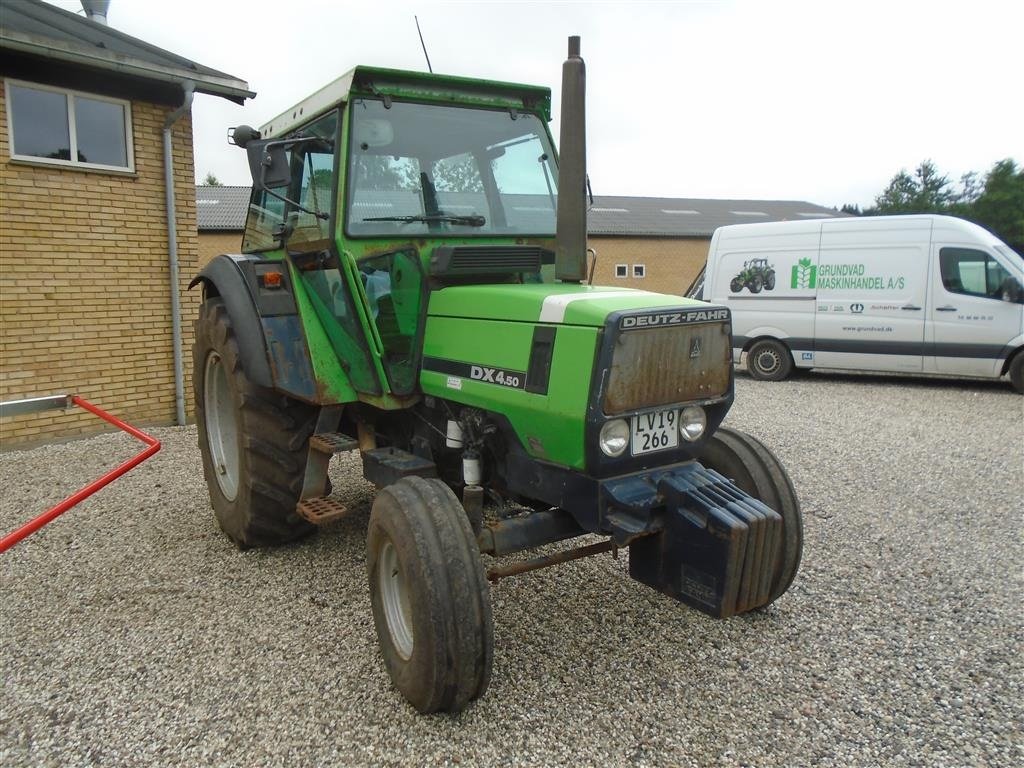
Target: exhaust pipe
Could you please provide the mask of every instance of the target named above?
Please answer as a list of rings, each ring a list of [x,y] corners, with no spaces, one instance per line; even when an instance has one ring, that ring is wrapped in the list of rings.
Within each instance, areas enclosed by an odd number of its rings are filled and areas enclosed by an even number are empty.
[[[556,278],[563,282],[580,284],[586,277],[587,224],[586,219],[586,152],[585,129],[585,64],[580,55],[580,36],[571,36],[568,40],[568,57],[563,66],[560,126],[559,161],[559,192],[557,206],[556,237]]]

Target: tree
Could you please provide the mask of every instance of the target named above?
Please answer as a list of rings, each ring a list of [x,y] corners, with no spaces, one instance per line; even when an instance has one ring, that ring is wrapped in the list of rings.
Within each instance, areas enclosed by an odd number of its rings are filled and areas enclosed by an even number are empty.
[[[948,214],[972,221],[988,229],[1017,251],[1024,254],[1024,168],[1018,166],[1014,160],[1009,158],[996,162],[984,177],[973,171],[962,175],[957,186],[945,175],[940,174],[931,160],[924,160],[911,176],[905,169],[896,174],[875,201],[875,206],[863,212],[868,215],[927,213]],[[845,212],[856,213],[856,206],[843,206]]]
[[[379,191],[418,190],[419,186],[418,164],[410,158],[393,158],[387,155],[367,155],[359,155],[353,165],[352,171],[358,189],[365,191],[370,190]]]
[[[925,160],[918,167],[912,177],[904,168],[892,178],[889,184],[875,200],[875,207],[864,212],[882,215],[916,213],[943,213],[958,198],[957,194],[952,188],[948,176],[940,175],[931,160]]]
[[[483,192],[483,184],[477,166],[475,158],[467,153],[453,158],[446,158],[439,161],[434,165],[433,172],[434,180],[438,191],[449,192]]]
[[[1024,167],[1018,167],[1014,160],[1007,158],[996,163],[987,174],[981,191],[971,206],[969,213],[966,217],[985,227],[996,234],[1019,253],[1024,254]]]
[[[862,216],[863,212],[859,206],[860,205],[847,203],[841,207],[840,212],[855,216]]]
[[[207,186],[218,187],[224,186],[221,181],[215,176],[213,172],[208,172],[204,180],[203,184]]]

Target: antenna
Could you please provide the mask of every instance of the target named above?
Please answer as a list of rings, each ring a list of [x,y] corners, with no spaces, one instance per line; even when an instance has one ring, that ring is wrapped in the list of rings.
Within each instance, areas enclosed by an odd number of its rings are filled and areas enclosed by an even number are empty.
[[[428,71],[432,74],[432,67],[430,61],[429,56],[427,52],[422,33],[418,20],[418,17],[414,15],[414,18],[421,43],[428,67]]]

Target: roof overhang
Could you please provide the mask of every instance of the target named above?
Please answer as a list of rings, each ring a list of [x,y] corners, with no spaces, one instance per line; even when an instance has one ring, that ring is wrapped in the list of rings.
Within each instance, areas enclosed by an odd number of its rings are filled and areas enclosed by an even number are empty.
[[[230,77],[221,77],[195,71],[187,68],[164,66],[101,48],[86,48],[39,36],[27,34],[0,27],[0,48],[77,65],[97,70],[113,72],[126,76],[166,83],[180,84],[186,80],[192,81],[197,92],[220,96],[242,105],[247,98],[252,98],[257,94],[249,90],[246,82]]]

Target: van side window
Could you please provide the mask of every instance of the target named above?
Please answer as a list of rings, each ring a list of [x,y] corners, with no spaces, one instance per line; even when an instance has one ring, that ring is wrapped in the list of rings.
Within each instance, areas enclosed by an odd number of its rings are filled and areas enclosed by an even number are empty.
[[[954,293],[995,298],[1001,298],[1003,290],[1011,280],[1009,273],[986,252],[965,248],[944,247],[940,249],[940,268],[943,285],[947,291]]]

